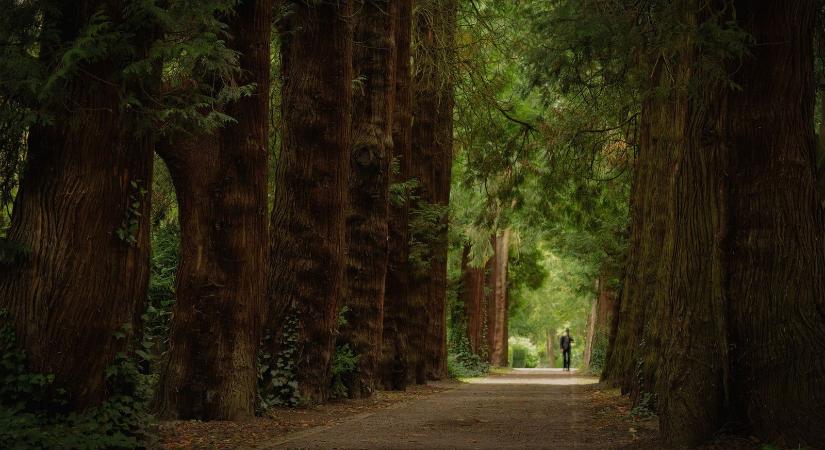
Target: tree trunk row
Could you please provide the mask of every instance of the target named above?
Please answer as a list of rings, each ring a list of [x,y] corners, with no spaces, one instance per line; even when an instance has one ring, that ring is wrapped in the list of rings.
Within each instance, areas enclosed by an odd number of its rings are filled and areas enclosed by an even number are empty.
[[[793,446],[822,446],[825,441],[822,383],[825,378],[825,222],[814,177],[813,80],[813,29],[818,8],[816,1],[759,2],[734,1],[736,23],[756,40],[749,54],[731,64],[732,81],[741,88],[733,90],[697,65],[699,46],[692,36],[686,36],[667,76],[655,72],[653,84],[670,92],[667,98],[649,98],[643,111],[642,138],[633,194],[631,254],[624,285],[616,333],[605,378],[638,395],[649,393],[656,397],[663,435],[674,444],[696,444],[709,439],[724,426],[738,426],[763,438]],[[695,5],[684,10],[685,23],[698,26],[719,12]],[[698,90],[678,89],[689,86],[701,86]]]

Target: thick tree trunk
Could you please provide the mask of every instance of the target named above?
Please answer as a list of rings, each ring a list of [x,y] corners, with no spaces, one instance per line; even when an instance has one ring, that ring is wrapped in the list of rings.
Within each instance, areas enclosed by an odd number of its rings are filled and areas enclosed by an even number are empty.
[[[741,89],[733,90],[697,65],[699,46],[688,33],[671,66],[670,76],[656,82],[671,92],[669,102],[649,101],[645,114],[637,180],[659,179],[658,183],[634,186],[634,203],[656,184],[664,188],[655,198],[665,204],[633,216],[634,225],[647,224],[642,230],[661,226],[662,234],[651,240],[659,249],[646,255],[634,240],[622,303],[648,301],[639,317],[644,317],[643,328],[622,311],[616,345],[622,336],[642,334],[644,345],[614,347],[611,363],[617,355],[641,361],[641,371],[611,366],[619,377],[642,380],[633,389],[656,392],[663,434],[672,444],[695,444],[710,438],[726,423],[750,425],[752,433],[792,446],[825,444],[823,396],[819,387],[825,377],[825,257],[823,213],[815,187],[811,40],[817,7],[814,1],[736,2],[736,21],[757,40],[749,55],[730,64],[733,80]],[[685,23],[697,24],[714,13],[694,4],[685,9]],[[658,267],[648,283],[639,283],[629,274],[646,267]],[[671,87],[701,86],[698,96]],[[652,295],[638,295],[653,285]]]
[[[180,209],[181,259],[177,274],[176,303],[171,324],[170,347],[162,372],[156,399],[160,415],[166,419],[239,420],[253,417],[257,390],[256,357],[265,310],[267,247],[260,244],[267,240],[267,187],[269,56],[272,2],[263,0],[245,0],[238,5],[229,23],[231,37],[227,46],[239,52],[242,74],[238,84],[256,83],[256,90],[252,95],[227,105],[224,112],[236,120],[213,134],[205,134],[196,139],[176,140],[159,146],[158,151],[166,162],[173,180]]]
[[[466,332],[471,352],[478,355],[481,351],[482,329],[482,325],[483,316],[481,311],[484,294],[484,268],[475,267],[471,265],[470,258],[470,245],[465,245],[462,257],[462,281],[461,300],[464,306],[466,325]]]
[[[735,1],[739,23],[757,42],[733,78],[743,89],[730,94],[726,121],[728,143],[734,155],[730,172],[730,213],[728,291],[733,363],[734,397],[740,399],[755,432],[768,439],[783,439],[790,446],[825,447],[825,391],[821,388],[825,378],[825,222],[816,189],[814,173],[815,137],[813,127],[813,34],[820,3],[811,0],[782,1]]]
[[[53,115],[51,124],[34,126],[29,132],[27,166],[18,191],[7,239],[27,249],[27,258],[16,266],[0,272],[0,308],[7,309],[14,324],[18,343],[27,352],[32,371],[54,374],[56,386],[66,390],[69,397],[68,409],[79,410],[99,403],[106,398],[105,372],[118,354],[127,348],[145,302],[148,279],[150,196],[146,194],[151,185],[153,149],[150,135],[137,129],[140,118],[121,108],[121,79],[125,61],[105,61],[86,67],[66,82],[60,105],[45,105]],[[61,11],[44,16],[45,23],[60,31],[64,43],[73,40],[87,24],[92,13],[102,9],[114,20],[123,15],[122,7],[101,1],[60,4]],[[63,54],[55,48],[43,47],[40,56],[51,67],[56,67]],[[125,340],[115,336],[121,329],[126,333]],[[152,80],[147,80],[146,87],[151,89]]]
[[[380,367],[382,387],[386,389],[403,390],[409,382],[414,381],[414,365],[412,361],[409,337],[415,332],[410,328],[415,313],[422,316],[423,312],[412,309],[411,272],[409,261],[409,235],[408,228],[409,200],[406,195],[398,202],[390,202],[388,225],[389,248],[383,314],[383,330]],[[393,158],[398,164],[398,173],[391,175],[391,183],[405,183],[409,181],[412,155],[411,139],[412,127],[412,99],[410,63],[411,54],[412,0],[399,0],[396,28],[396,57],[395,102],[393,110]]]
[[[606,275],[602,275],[597,278],[596,285],[596,289],[597,295],[592,307],[588,322],[588,332],[583,360],[583,364],[585,368],[589,368],[593,356],[594,346],[610,335],[616,303],[615,294],[608,284],[608,280]]]
[[[325,401],[328,395],[335,338],[342,301],[343,281],[346,264],[345,239],[351,127],[352,57],[351,3],[347,1],[307,3],[295,0],[287,2],[292,12],[282,37],[282,68],[284,81],[282,95],[283,140],[276,171],[275,198],[272,215],[269,280],[270,328],[278,331],[289,307],[295,307],[298,319],[297,378],[302,402],[310,404]]]
[[[506,367],[509,361],[508,354],[508,307],[507,280],[509,257],[509,242],[511,231],[506,229],[493,239],[494,254],[492,264],[492,268],[488,284],[490,288],[490,300],[488,304],[489,330],[490,363],[495,366]]]
[[[426,204],[446,207],[449,203],[449,197],[452,162],[453,107],[452,56],[454,46],[457,6],[454,0],[429,0],[427,5],[415,19],[415,38],[418,43],[414,59],[417,63],[414,80],[415,92],[413,102],[413,154],[416,162],[412,165],[413,176],[420,181],[420,197]],[[446,213],[442,225],[430,247],[430,268],[421,281],[427,322],[423,332],[424,368],[427,378],[437,380],[446,376],[446,330],[447,236]]]
[[[611,333],[611,341],[602,380],[620,387],[623,393],[634,391],[638,394],[639,386],[648,391],[652,390],[651,380],[641,378],[639,354],[649,301],[655,296],[662,258],[662,243],[666,228],[667,189],[670,183],[669,174],[674,166],[672,153],[679,139],[671,118],[664,109],[671,99],[654,97],[646,100],[642,106],[639,135],[640,148],[635,158],[634,176],[630,203],[631,219],[631,231],[627,261],[616,321],[615,333]],[[661,65],[653,74],[653,81],[661,76]]]
[[[350,158],[349,205],[347,223],[348,241],[347,269],[346,324],[342,329],[341,341],[347,343],[357,357],[356,370],[344,380],[350,398],[369,397],[375,390],[382,341],[384,296],[388,257],[388,193],[392,153],[392,123],[395,92],[395,40],[396,2],[385,0],[360,0],[355,2],[356,22],[354,35],[353,64],[354,75],[362,83],[353,93],[352,149]]]
[[[593,343],[595,336],[595,327],[598,304],[598,296],[592,303],[590,313],[588,314],[587,325],[587,332],[585,340],[585,344],[582,361],[582,369],[586,370],[590,368],[590,362],[592,354]]]

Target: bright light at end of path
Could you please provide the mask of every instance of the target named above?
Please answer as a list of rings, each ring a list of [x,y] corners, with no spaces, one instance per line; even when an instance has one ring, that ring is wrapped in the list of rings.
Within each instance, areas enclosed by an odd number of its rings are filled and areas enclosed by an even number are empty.
[[[575,385],[594,384],[598,383],[598,378],[593,376],[581,375],[575,370],[568,372],[561,369],[544,369],[515,369],[503,374],[494,374],[485,378],[470,379],[465,381],[472,384],[533,385]]]

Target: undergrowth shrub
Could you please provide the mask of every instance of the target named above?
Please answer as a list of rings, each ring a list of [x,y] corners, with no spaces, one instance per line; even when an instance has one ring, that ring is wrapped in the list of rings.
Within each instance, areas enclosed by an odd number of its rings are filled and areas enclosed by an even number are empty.
[[[509,362],[511,367],[516,368],[533,368],[538,367],[539,361],[539,353],[536,346],[529,338],[517,336],[511,336],[508,341],[509,347]]]
[[[471,352],[468,339],[463,333],[460,337],[449,339],[447,363],[448,373],[451,378],[467,378],[480,377],[486,375],[489,371],[489,363],[480,356]]]
[[[105,373],[109,398],[102,404],[81,413],[67,412],[68,397],[65,391],[54,385],[54,375],[29,372],[25,352],[17,347],[15,335],[6,311],[0,309],[0,448],[9,449],[122,449],[145,448],[151,439],[147,430],[152,418],[148,411],[151,386],[150,380],[140,372],[138,361],[122,353],[118,355],[115,362]],[[118,338],[125,338],[126,333],[120,333]]]
[[[338,343],[336,347],[332,363],[332,380],[330,388],[330,395],[332,399],[346,398],[348,395],[348,390],[345,383],[345,379],[351,374],[355,372],[358,357],[351,348],[348,343]],[[349,311],[349,307],[345,306],[341,309],[338,318],[338,328],[339,330],[348,325],[346,315]]]
[[[264,345],[261,345],[258,355],[258,412],[262,413],[274,407],[292,407],[297,406],[302,402],[296,375],[297,365],[298,318],[294,306],[287,315],[280,338],[279,351],[278,355],[273,355],[267,351],[269,347],[268,342],[276,337],[268,335],[264,337]]]
[[[589,371],[595,375],[601,375],[606,362],[609,342],[609,339],[606,333],[597,333],[592,344]]]

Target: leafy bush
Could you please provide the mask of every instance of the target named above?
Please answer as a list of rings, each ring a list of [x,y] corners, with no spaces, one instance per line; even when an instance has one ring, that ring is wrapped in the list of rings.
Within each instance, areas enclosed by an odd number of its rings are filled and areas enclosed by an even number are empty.
[[[485,376],[489,371],[489,363],[480,356],[475,354],[470,351],[469,342],[466,336],[462,335],[457,339],[451,339],[447,341],[451,344],[448,348],[448,354],[447,363],[448,373],[451,378],[471,378]]]
[[[509,352],[510,366],[516,368],[533,368],[538,367],[539,361],[539,353],[537,347],[528,338],[517,336],[511,336],[509,339]]]
[[[280,352],[276,356],[267,352],[268,344],[273,336],[265,336],[258,357],[258,365],[259,395],[258,401],[259,413],[274,407],[279,406],[293,407],[302,403],[296,374],[297,366],[298,317],[293,307],[285,320],[279,348]]]
[[[630,416],[634,418],[647,418],[655,415],[656,395],[649,392],[642,392],[630,412]]]
[[[168,347],[168,340],[172,311],[176,298],[175,290],[176,282],[176,274],[179,262],[180,232],[176,223],[172,222],[168,224],[162,224],[152,228],[152,252],[150,264],[150,279],[148,289],[148,307],[142,316],[143,328],[143,348],[137,351],[144,360],[149,362],[148,367],[144,367],[144,372],[153,374],[156,378],[160,370],[159,365],[163,354]]]
[[[592,344],[589,371],[595,375],[600,375],[604,368],[606,361],[609,342],[608,344],[609,337],[605,333],[597,333]]]
[[[332,367],[332,373],[331,398],[343,398],[347,397],[348,393],[344,380],[347,376],[355,371],[358,358],[347,343],[336,347],[336,351],[334,357]]]
[[[115,362],[105,373],[109,397],[103,404],[82,413],[66,412],[67,400],[66,392],[54,385],[54,375],[33,373],[28,370],[25,352],[17,347],[14,331],[8,321],[6,312],[0,309],[0,406],[0,448],[15,449],[42,448],[99,449],[121,449],[144,448],[150,436],[147,431],[151,418],[147,411],[150,394],[150,386],[145,376],[141,375],[136,361],[120,353]]]

